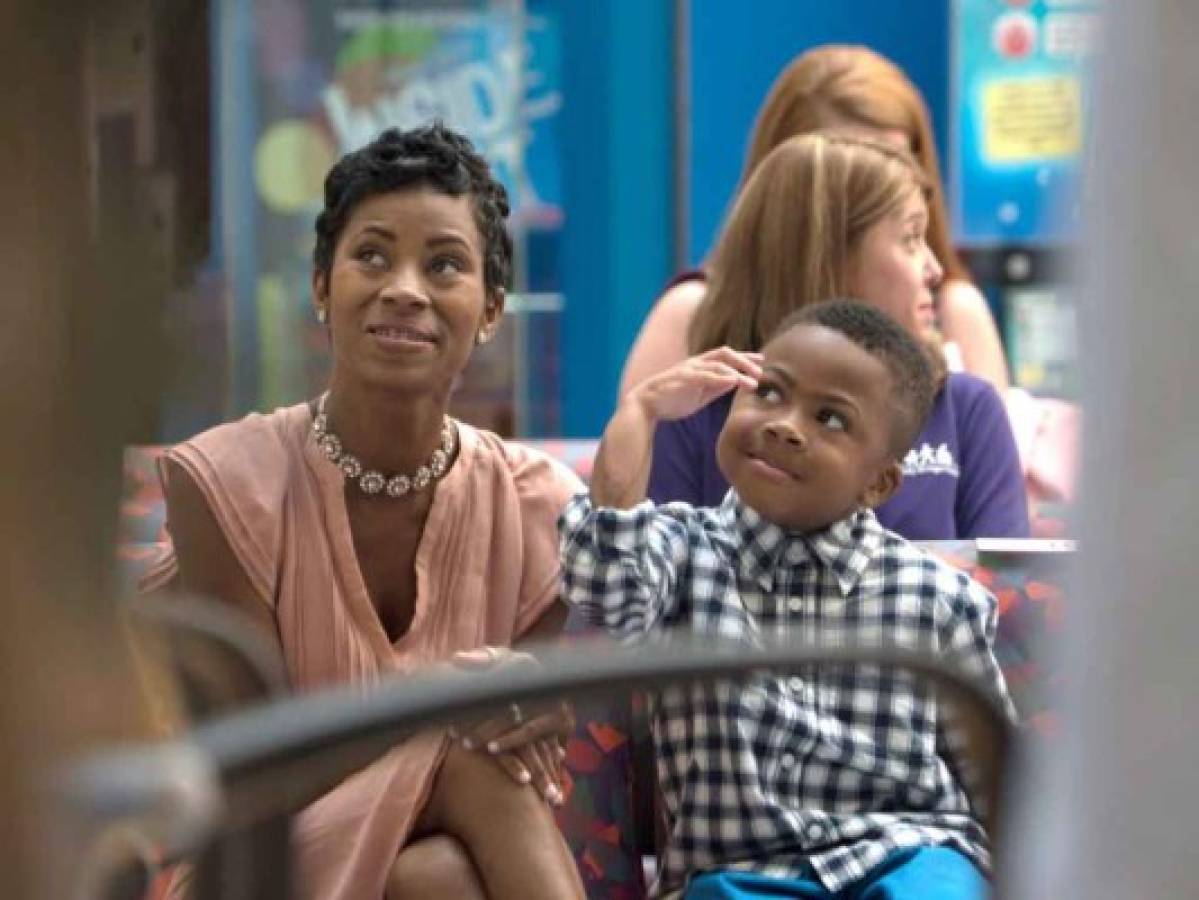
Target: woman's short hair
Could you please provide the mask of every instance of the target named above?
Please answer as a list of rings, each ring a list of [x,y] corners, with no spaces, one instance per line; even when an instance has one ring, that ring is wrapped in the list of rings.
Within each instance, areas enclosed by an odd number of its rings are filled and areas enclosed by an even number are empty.
[[[898,66],[869,48],[851,45],[824,45],[801,54],[776,78],[761,108],[754,127],[742,177],[742,186],[765,156],[782,141],[795,135],[850,126],[902,132],[908,139],[910,150],[928,179],[930,189],[928,243],[949,278],[968,278],[967,272],[954,251],[950,235],[942,181],[929,113],[920,92]]]
[[[758,350],[789,313],[804,306],[847,294],[846,278],[852,254],[869,228],[897,210],[916,192],[928,197],[929,185],[922,171],[905,151],[874,141],[834,134],[809,134],[785,140],[765,157],[741,190],[720,234],[712,257],[709,288],[692,321],[688,337],[692,353],[725,345],[742,350]]]
[[[327,275],[331,267],[338,239],[355,207],[370,196],[426,185],[449,196],[471,196],[476,225],[483,241],[484,279],[488,293],[510,286],[512,270],[512,240],[505,223],[509,210],[508,195],[503,185],[493,176],[487,163],[466,137],[437,122],[410,130],[388,129],[362,148],[346,154],[330,169],[324,183],[324,208],[315,221],[314,267]]]

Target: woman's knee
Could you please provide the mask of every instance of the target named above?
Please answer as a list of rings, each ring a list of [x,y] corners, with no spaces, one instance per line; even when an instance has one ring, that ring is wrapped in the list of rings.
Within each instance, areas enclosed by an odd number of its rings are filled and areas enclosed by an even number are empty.
[[[533,786],[518,783],[487,755],[476,751],[467,751],[452,745],[439,772],[426,813],[430,814],[426,822],[432,829],[449,832],[467,840],[473,827],[494,827],[494,822],[519,821],[522,828],[555,827],[552,811]]]
[[[439,834],[414,841],[402,850],[389,873],[385,900],[406,900],[410,898],[453,897],[468,900],[485,900],[486,896],[471,857],[461,842],[449,835]]]

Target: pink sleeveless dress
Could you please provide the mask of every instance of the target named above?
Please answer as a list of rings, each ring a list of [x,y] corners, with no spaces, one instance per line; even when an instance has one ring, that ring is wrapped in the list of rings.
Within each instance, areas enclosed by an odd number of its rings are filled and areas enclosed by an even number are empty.
[[[557,517],[571,495],[584,487],[573,473],[544,454],[459,423],[460,455],[438,485],[416,556],[417,598],[411,628],[394,643],[389,641],[370,598],[354,551],[340,473],[319,451],[311,437],[311,413],[306,403],[219,426],[175,447],[167,454],[196,481],[255,590],[274,615],[291,685],[299,691],[340,683],[370,685],[384,675],[408,672],[461,650],[510,644],[537,622],[558,597]],[[329,900],[382,898],[389,868],[406,841],[430,790],[446,744],[443,732],[431,732],[413,737],[374,764],[344,782],[296,816],[293,839],[298,855],[297,887],[301,896]],[[177,565],[170,553],[147,579],[147,585],[168,581]]]

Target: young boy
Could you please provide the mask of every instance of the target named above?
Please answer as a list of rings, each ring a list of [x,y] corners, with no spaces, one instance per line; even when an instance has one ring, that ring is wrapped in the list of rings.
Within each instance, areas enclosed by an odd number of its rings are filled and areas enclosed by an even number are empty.
[[[613,634],[626,637],[670,628],[747,639],[766,633],[910,648],[949,658],[988,682],[1011,708],[992,648],[997,605],[977,583],[879,526],[871,510],[898,489],[904,457],[935,396],[932,373],[919,346],[888,316],[861,303],[838,301],[807,306],[786,319],[760,355],[713,350],[649,379],[627,394],[605,431],[588,495],[574,498],[561,521],[565,597]],[[961,781],[936,698],[908,674],[859,665],[851,670],[815,669],[800,677],[755,676],[743,682],[665,691],[656,699],[653,722],[660,787],[671,825],[658,886],[694,898],[787,897],[981,897],[986,893],[987,838]],[[685,416],[731,388],[739,388],[717,446],[718,461],[732,488],[720,508],[643,502],[656,421]]]

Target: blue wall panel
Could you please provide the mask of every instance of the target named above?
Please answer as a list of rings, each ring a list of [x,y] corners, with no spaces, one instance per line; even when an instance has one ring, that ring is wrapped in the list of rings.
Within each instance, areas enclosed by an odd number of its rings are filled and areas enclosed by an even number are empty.
[[[562,73],[564,102],[561,123],[564,229],[562,240],[562,284],[565,300],[562,340],[563,433],[567,436],[598,436],[612,411],[621,365],[647,307],[671,273],[672,136],[671,132],[673,20],[670,3],[639,0],[563,0],[558,5],[562,31]]]
[[[933,115],[941,161],[945,161],[949,74],[949,0],[749,0],[691,0],[690,54],[692,95],[689,258],[694,264],[706,255],[737,184],[757,110],[775,77],[790,60],[807,48],[829,42],[866,44],[896,62],[923,92]]]

